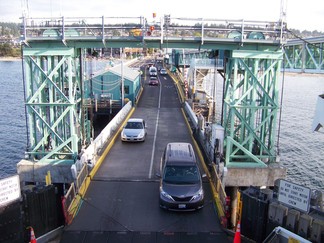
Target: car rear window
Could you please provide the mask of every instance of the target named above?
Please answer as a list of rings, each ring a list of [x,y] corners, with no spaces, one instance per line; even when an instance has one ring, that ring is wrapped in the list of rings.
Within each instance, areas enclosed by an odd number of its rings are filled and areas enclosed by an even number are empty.
[[[126,126],[125,127],[125,128],[130,129],[141,129],[143,128],[143,124],[140,122],[127,122]]]

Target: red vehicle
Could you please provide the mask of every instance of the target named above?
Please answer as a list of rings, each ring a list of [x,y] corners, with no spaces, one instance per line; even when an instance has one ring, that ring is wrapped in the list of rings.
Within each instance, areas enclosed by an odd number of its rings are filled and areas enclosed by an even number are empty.
[[[154,86],[155,86],[159,85],[159,81],[157,77],[153,76],[151,76],[149,81],[149,85]]]
[[[149,68],[155,65],[152,63],[148,63],[147,65],[147,69],[151,69]]]

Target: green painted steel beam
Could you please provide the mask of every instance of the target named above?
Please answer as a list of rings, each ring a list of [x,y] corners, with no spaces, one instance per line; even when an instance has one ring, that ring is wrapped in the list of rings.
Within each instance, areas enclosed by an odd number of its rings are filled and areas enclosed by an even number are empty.
[[[56,162],[61,160],[74,162],[81,149],[85,142],[89,140],[90,128],[84,124],[89,124],[81,119],[86,116],[87,112],[82,106],[83,89],[82,78],[80,70],[82,63],[82,50],[71,48],[32,48],[25,46],[23,48],[26,97],[25,103],[26,107],[29,135],[29,145],[26,152],[29,156],[29,159],[39,162]],[[75,128],[80,127],[80,131]]]
[[[283,55],[282,49],[275,52],[263,51],[235,50],[230,53],[225,74],[224,100],[223,111],[223,126],[225,129],[225,160],[226,166],[233,167],[266,167],[268,163],[272,163],[276,161],[276,149],[277,115],[279,108],[278,100],[279,98],[279,77]]]
[[[25,47],[23,50],[23,56],[64,56],[74,56],[75,50],[74,48],[51,47],[52,48],[45,47],[41,48],[43,47],[38,48],[36,47],[31,48]]]
[[[155,48],[194,49],[200,50],[201,49],[235,50],[241,49],[242,50],[253,50],[255,51],[262,50],[276,51],[280,47],[280,43],[265,42],[261,42],[257,43],[253,42],[245,42],[243,43],[230,40],[219,39],[215,39],[210,41],[205,41],[202,45],[201,40],[189,39],[171,39],[162,43],[160,39],[156,39],[138,40],[125,40],[121,39],[111,40],[105,40],[104,42],[101,40],[67,40],[64,42],[60,40],[51,41],[47,40],[36,40],[34,41],[30,40],[27,44],[32,48],[62,48],[66,47],[77,48],[122,48],[126,47],[135,48]]]
[[[49,36],[38,39],[26,38],[23,50],[26,82],[26,102],[29,131],[29,149],[27,153],[34,159],[38,161],[51,161],[56,162],[60,160],[73,161],[80,150],[85,141],[89,140],[91,128],[86,118],[87,111],[83,106],[83,77],[81,72],[84,59],[83,54],[86,48],[134,47],[139,48],[168,48],[222,50],[230,52],[226,68],[224,104],[224,118],[226,157],[226,166],[264,167],[268,166],[262,161],[266,160],[273,162],[276,156],[275,147],[276,116],[278,109],[278,76],[283,55],[281,48],[281,41],[277,41],[218,38],[204,38],[200,36],[191,38],[183,37],[178,38],[172,37],[165,38],[157,37],[106,36],[102,35],[89,37],[69,36],[63,31],[61,36],[52,32],[46,32]],[[52,136],[52,147],[48,148],[48,136]],[[81,132],[76,128],[80,126]]]
[[[256,156],[238,142],[234,139],[230,137],[226,137],[226,166],[229,167],[233,167],[252,168],[250,167],[266,168],[267,166],[260,158]],[[237,156],[233,155],[233,149],[232,151],[233,146],[235,146],[239,148],[243,153],[243,154]]]
[[[288,42],[284,47],[284,52],[285,62],[284,68],[289,71],[301,72],[318,73],[324,73],[324,37],[319,37],[315,38],[307,38],[304,40],[293,40]]]

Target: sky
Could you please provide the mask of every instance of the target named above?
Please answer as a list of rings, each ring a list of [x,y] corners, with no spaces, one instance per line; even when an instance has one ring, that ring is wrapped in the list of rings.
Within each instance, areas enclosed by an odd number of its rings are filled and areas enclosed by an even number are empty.
[[[236,20],[241,19],[247,20],[278,21],[280,18],[281,8],[285,13],[286,22],[289,29],[307,30],[311,31],[316,30],[324,32],[324,0],[221,0],[200,0],[196,1],[170,0],[89,0],[0,0],[0,22],[21,22],[20,18],[23,14],[23,9],[28,9],[27,13],[31,18],[42,17],[58,17],[62,16],[69,17],[134,17],[145,16],[148,20],[153,19],[153,13],[156,13],[156,18],[160,18],[167,14],[177,18],[204,18]]]

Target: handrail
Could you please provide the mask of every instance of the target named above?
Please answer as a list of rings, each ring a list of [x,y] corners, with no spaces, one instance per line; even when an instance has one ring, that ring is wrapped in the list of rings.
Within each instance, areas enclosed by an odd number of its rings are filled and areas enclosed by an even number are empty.
[[[22,41],[26,42],[36,40],[60,40],[93,39],[97,40],[126,39],[132,38],[140,41],[158,38],[162,42],[177,38],[191,38],[199,40],[203,45],[207,40],[224,39],[233,39],[239,42],[250,41],[267,41],[275,43],[282,43],[286,29],[286,23],[279,21],[274,22],[266,21],[238,20],[214,19],[192,18],[169,18],[166,23],[162,17],[160,21],[150,23],[143,17],[62,17],[32,18],[22,17]],[[262,35],[255,35],[251,37],[250,33],[262,33]]]

